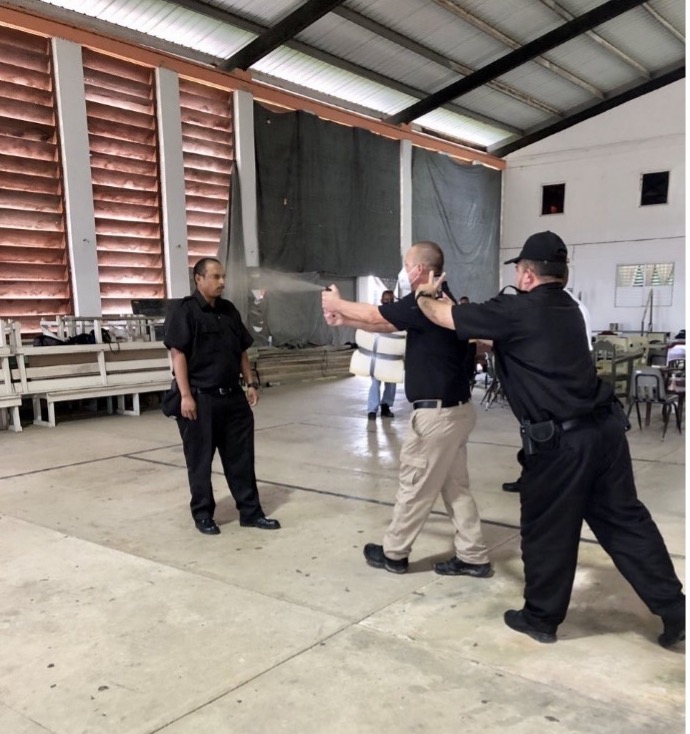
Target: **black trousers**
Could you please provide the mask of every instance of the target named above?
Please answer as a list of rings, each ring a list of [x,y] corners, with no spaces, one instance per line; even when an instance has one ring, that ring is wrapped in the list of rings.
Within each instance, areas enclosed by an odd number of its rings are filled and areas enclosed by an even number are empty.
[[[559,447],[531,456],[524,456],[521,490],[521,533],[525,580],[525,617],[536,627],[545,631],[555,631],[566,615],[575,575],[582,522],[586,521],[604,550],[609,554],[618,569],[653,613],[665,619],[684,617],[685,599],[666,546],[648,510],[638,499],[627,440],[624,431],[615,417],[607,414],[594,423],[560,435]]]
[[[215,506],[211,477],[212,460],[217,449],[220,456],[225,477],[239,513],[241,520],[252,521],[264,514],[260,504],[254,469],[254,420],[252,411],[243,392],[239,390],[226,396],[206,394],[196,394],[197,420],[177,419],[178,428],[182,439],[191,495],[190,508],[195,521],[214,516]]]

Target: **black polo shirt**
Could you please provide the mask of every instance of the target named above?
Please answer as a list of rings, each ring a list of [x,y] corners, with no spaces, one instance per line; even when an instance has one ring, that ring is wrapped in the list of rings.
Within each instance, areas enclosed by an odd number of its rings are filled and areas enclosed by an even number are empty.
[[[230,387],[238,385],[241,368],[240,361],[242,353],[253,343],[253,339],[241,320],[239,312],[230,301],[218,297],[212,307],[197,290],[172,308],[166,319],[164,344],[169,349],[174,348],[184,353],[187,360],[189,381],[192,386],[203,388]]]
[[[469,383],[465,366],[468,346],[466,339],[459,340],[453,331],[438,326],[429,321],[419,308],[412,293],[396,302],[379,305],[379,310],[382,316],[399,330],[407,331],[405,358],[405,392],[410,403],[418,400],[439,399],[450,402],[467,402],[470,398]]]
[[[501,383],[514,414],[518,420],[527,419],[533,422],[554,419],[561,421],[589,414],[596,408],[611,402],[612,392],[611,387],[598,379],[588,346],[584,321],[577,303],[556,283],[548,283],[521,294],[503,293],[483,304],[468,304],[453,307],[452,314],[457,335],[461,338],[493,339],[493,349]]]

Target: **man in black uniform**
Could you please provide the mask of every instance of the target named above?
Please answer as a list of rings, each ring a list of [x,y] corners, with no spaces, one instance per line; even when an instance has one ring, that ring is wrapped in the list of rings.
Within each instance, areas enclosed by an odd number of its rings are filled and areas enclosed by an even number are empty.
[[[265,529],[279,529],[279,521],[265,517],[260,503],[254,469],[254,420],[251,408],[258,404],[258,384],[253,381],[247,350],[253,341],[233,303],[222,298],[225,274],[219,260],[204,257],[193,268],[196,291],[172,309],[166,320],[164,343],[171,353],[174,374],[181,397],[181,415],[177,421],[184,449],[191,495],[190,508],[197,529],[204,534],[217,535],[221,531],[213,519],[215,507],[211,478],[212,459],[218,448],[225,476],[239,512],[241,526]],[[239,383],[240,372],[248,386],[246,396]]]
[[[368,565],[395,573],[405,573],[408,569],[408,558],[413,544],[440,493],[456,532],[454,557],[435,565],[435,572],[444,575],[488,576],[491,571],[476,504],[470,492],[467,468],[467,441],[476,419],[465,370],[467,342],[458,340],[455,335],[431,323],[419,310],[411,293],[399,301],[376,306],[342,300],[336,287],[321,294],[325,317],[330,325],[347,325],[378,333],[407,330],[405,360],[405,392],[414,409],[400,454],[399,486],[392,520],[381,545],[370,543],[365,546],[364,553]],[[406,252],[401,278],[409,281],[411,290],[431,274],[443,270],[443,252],[434,242],[419,242]]]
[[[422,311],[435,323],[455,331],[460,338],[474,337],[492,340],[505,394],[516,417],[521,423],[524,457],[521,520],[522,554],[525,574],[524,609],[506,611],[504,618],[506,625],[541,642],[556,642],[556,629],[566,616],[574,579],[582,521],[586,521],[604,549],[650,610],[662,618],[665,628],[658,641],[665,648],[685,639],[685,597],[663,540],[646,507],[638,500],[624,425],[624,416],[610,386],[598,379],[586,342],[584,321],[576,302],[563,289],[563,277],[567,267],[567,247],[552,231],[530,235],[518,256],[507,263],[515,263],[518,295],[502,294],[484,303],[456,306],[449,301],[433,298],[444,276],[417,288],[416,297]]]

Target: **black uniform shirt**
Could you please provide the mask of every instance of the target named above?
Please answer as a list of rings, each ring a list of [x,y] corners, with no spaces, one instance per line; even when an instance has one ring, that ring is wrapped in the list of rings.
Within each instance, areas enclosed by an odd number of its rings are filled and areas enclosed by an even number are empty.
[[[230,387],[238,385],[241,368],[240,363],[241,354],[253,343],[253,339],[241,320],[239,312],[229,300],[217,298],[213,308],[197,290],[190,296],[185,298],[171,310],[166,320],[164,344],[169,349],[174,348],[184,353],[187,361],[189,381],[192,386],[203,388]]]
[[[485,303],[454,306],[452,312],[457,335],[461,338],[491,339],[501,383],[516,419],[537,422],[553,419],[561,421],[589,414],[596,408],[611,403],[612,388],[598,379],[587,344],[584,321],[578,305],[558,283],[545,283],[523,294],[501,294]]]
[[[459,340],[452,331],[438,326],[429,321],[416,304],[414,292],[398,301],[380,305],[379,310],[382,316],[398,329],[407,331],[405,358],[405,390],[407,399],[411,402],[428,399],[439,399],[450,402],[466,402],[471,397],[465,366],[468,345],[466,340]]]

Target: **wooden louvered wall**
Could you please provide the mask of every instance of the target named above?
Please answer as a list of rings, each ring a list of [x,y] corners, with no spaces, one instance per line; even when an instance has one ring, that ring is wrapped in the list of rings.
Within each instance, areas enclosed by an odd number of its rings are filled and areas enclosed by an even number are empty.
[[[49,39],[0,26],[0,318],[19,319],[25,332],[38,331],[40,319],[73,312],[67,254],[58,139]]]
[[[103,315],[131,313],[131,299],[165,297],[155,96],[154,70],[83,48],[83,57],[86,100],[97,238],[97,251]]]
[[[188,236],[188,251],[190,268],[200,257],[217,257],[221,232],[229,204],[231,170],[234,157],[232,119],[232,97],[230,92],[180,78],[180,95]]]

